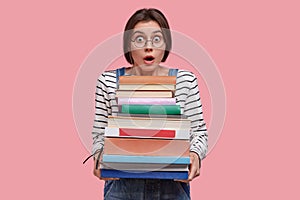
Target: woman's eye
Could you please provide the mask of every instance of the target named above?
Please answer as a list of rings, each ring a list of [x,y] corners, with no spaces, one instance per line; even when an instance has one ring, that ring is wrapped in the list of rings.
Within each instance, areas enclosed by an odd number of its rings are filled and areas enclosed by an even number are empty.
[[[156,43],[161,41],[161,37],[160,36],[156,36],[153,38],[153,42],[157,42]]]
[[[137,36],[139,37],[136,37],[135,41],[140,43],[144,42],[144,38],[141,36]]]

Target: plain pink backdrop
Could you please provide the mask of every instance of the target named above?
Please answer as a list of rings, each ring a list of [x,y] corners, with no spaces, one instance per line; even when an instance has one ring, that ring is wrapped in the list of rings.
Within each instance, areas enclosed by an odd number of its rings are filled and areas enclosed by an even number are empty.
[[[298,120],[299,116],[299,53],[300,40],[299,19],[299,4],[296,0],[276,1],[240,1],[236,0],[220,1],[177,1],[136,0],[118,1],[36,1],[38,0],[0,2],[0,49],[1,77],[0,81],[1,97],[1,146],[1,188],[0,199],[102,199],[103,183],[92,176],[92,162],[82,166],[82,161],[89,154],[80,141],[74,123],[72,109],[72,92],[77,73],[81,64],[91,50],[98,44],[113,35],[122,31],[128,17],[137,9],[145,7],[155,7],[161,9],[166,15],[173,29],[185,33],[194,39],[208,51],[217,65],[224,81],[227,97],[227,113],[225,125],[221,136],[216,146],[203,163],[200,177],[193,181],[191,186],[193,199],[235,199],[299,199],[299,138]]]

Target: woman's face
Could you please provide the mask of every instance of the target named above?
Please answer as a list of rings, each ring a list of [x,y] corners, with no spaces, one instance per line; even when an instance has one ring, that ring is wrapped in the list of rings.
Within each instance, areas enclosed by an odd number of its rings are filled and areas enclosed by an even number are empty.
[[[131,50],[131,54],[134,62],[133,66],[137,66],[142,67],[143,70],[147,71],[151,71],[155,69],[160,63],[163,57],[166,46],[161,29],[159,25],[156,21],[146,21],[148,22],[141,21],[135,25],[131,39],[131,45],[130,43]]]

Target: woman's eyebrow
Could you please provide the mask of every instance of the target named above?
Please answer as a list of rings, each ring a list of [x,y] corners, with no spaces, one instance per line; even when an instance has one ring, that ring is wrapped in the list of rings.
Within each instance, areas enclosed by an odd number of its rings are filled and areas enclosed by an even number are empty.
[[[162,33],[162,31],[160,30],[155,30],[157,31],[153,31],[152,34],[155,33]]]
[[[133,32],[133,35],[138,33],[141,34],[146,34],[144,32],[140,31],[137,31]]]
[[[139,34],[144,34],[144,35],[147,33],[140,31],[136,31],[132,33],[134,34],[133,35],[138,33]],[[163,32],[160,30],[156,30],[154,31],[150,34],[161,33]]]

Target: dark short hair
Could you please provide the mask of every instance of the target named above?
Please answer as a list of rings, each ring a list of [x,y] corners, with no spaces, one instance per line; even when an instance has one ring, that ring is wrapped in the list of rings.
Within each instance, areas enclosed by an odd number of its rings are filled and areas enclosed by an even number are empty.
[[[157,10],[158,9],[151,8],[147,9],[146,8],[138,10],[129,18],[125,27],[123,38],[123,47],[124,55],[127,61],[131,64],[133,64],[133,59],[131,55],[130,49],[131,33],[136,24],[142,21],[143,21],[147,22],[152,20],[157,22],[162,29],[162,33],[164,37],[166,45],[166,47],[163,58],[162,58],[161,62],[165,62],[168,56],[172,46],[172,43],[171,34],[168,22],[166,18],[161,11]]]

